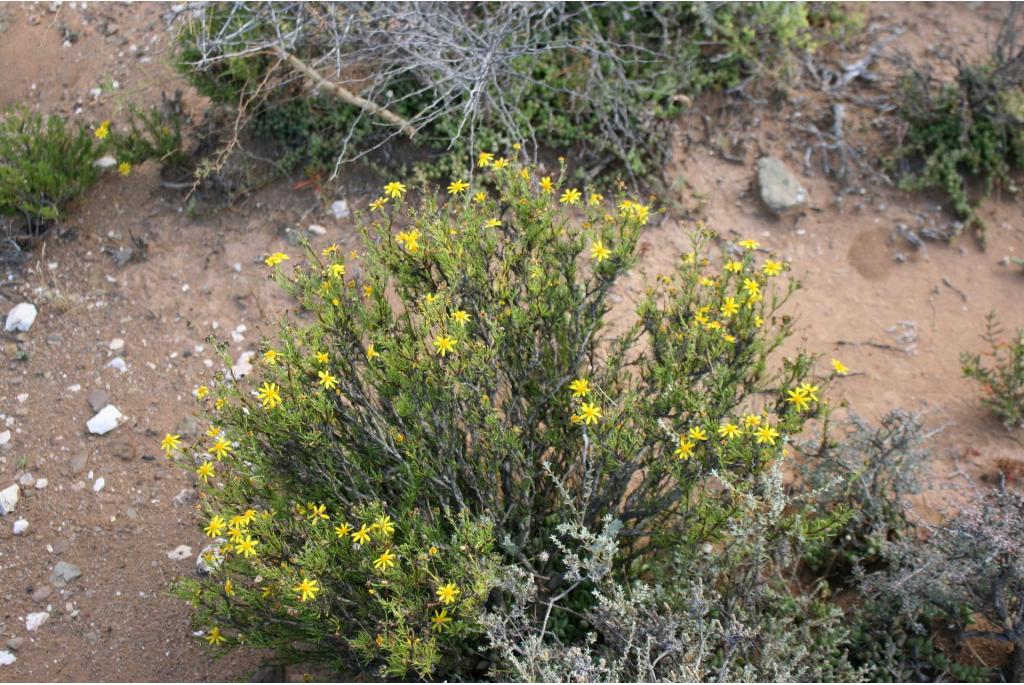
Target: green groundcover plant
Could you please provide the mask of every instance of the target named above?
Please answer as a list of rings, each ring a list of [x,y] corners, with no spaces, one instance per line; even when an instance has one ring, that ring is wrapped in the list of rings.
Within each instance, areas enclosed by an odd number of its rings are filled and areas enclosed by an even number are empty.
[[[273,648],[280,662],[318,663],[339,673],[398,678],[532,677],[519,669],[517,630],[541,649],[570,649],[582,669],[565,677],[682,677],[685,651],[662,660],[647,646],[622,641],[622,626],[640,616],[655,622],[666,606],[678,620],[644,631],[706,636],[703,678],[850,676],[836,613],[793,571],[805,543],[833,535],[849,517],[842,508],[819,509],[811,496],[787,497],[778,474],[790,437],[828,409],[821,395],[832,378],[847,371],[838,360],[822,374],[813,355],[780,353],[793,322],[778,311],[798,285],[784,278],[789,266],[748,239],[713,250],[711,231],[701,226],[672,273],[660,275],[636,305],[610,316],[612,290],[634,264],[638,236],[652,215],[647,204],[623,197],[613,201],[497,155],[481,153],[474,183],[453,179],[444,193],[417,195],[395,180],[370,206],[360,253],[343,254],[335,245],[300,256],[275,253],[265,259],[275,278],[300,306],[266,342],[252,377],[221,375],[195,393],[211,419],[208,434],[189,444],[168,433],[162,447],[202,481],[201,516],[212,545],[202,554],[208,574],[179,581],[177,594],[192,603],[203,638],[218,649],[243,645]],[[807,671],[808,648],[816,644],[828,654]],[[655,663],[641,668],[635,657],[643,652]]]

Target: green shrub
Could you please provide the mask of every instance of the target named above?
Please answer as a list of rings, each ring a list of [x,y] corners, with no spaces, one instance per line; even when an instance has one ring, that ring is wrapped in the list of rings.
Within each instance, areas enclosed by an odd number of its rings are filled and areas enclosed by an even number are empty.
[[[1006,339],[994,312],[986,317],[986,331],[982,338],[989,346],[990,365],[983,362],[982,355],[964,352],[960,355],[964,375],[981,383],[983,392],[982,403],[996,414],[1007,428],[1024,428],[1024,329],[1019,329]]]
[[[785,77],[796,64],[795,55],[813,46],[806,3],[468,3],[448,5],[407,3],[281,3],[272,7],[256,3],[234,2],[207,4],[182,23],[178,38],[178,67],[200,91],[252,121],[252,131],[283,145],[286,165],[308,167],[314,174],[335,171],[340,163],[366,155],[400,133],[398,126],[339,98],[319,83],[312,94],[292,64],[280,57],[281,50],[318,70],[328,80],[387,110],[416,129],[417,152],[401,156],[427,176],[468,174],[473,149],[503,149],[520,142],[533,160],[541,149],[574,159],[581,180],[610,171],[634,181],[656,178],[670,150],[669,123],[687,101],[707,89],[731,87],[756,77]],[[382,163],[405,174],[389,153]]]
[[[770,551],[743,552],[736,528],[765,497],[764,471],[783,457],[787,438],[826,409],[819,396],[829,377],[813,376],[814,357],[777,355],[792,322],[777,312],[797,285],[774,286],[786,267],[780,260],[758,260],[753,240],[731,245],[715,267],[708,255],[709,231],[698,232],[693,250],[646,292],[630,318],[611,328],[608,294],[634,263],[634,248],[651,210],[625,198],[611,208],[603,199],[486,153],[478,156],[482,171],[473,184],[452,181],[447,195],[406,203],[406,187],[394,181],[374,203],[361,254],[345,256],[332,245],[289,271],[284,253],[266,258],[279,282],[301,305],[301,314],[285,322],[277,339],[267,342],[254,381],[222,378],[199,394],[215,425],[209,437],[183,448],[169,435],[165,447],[211,482],[202,489],[206,523],[252,509],[260,523],[246,532],[259,542],[256,557],[241,557],[238,546],[220,545],[229,560],[208,578],[181,586],[209,639],[214,625],[230,642],[274,646],[284,658],[328,662],[338,669],[375,668],[468,678],[486,643],[471,637],[492,570],[486,543],[461,549],[456,514],[492,530],[496,553],[506,570],[512,564],[554,592],[567,569],[550,547],[570,523],[596,531],[609,516],[619,522],[615,578],[628,586],[641,577],[657,585],[706,564],[707,549],[720,548],[740,561],[717,576],[728,583],[732,572],[755,583],[742,559]],[[394,569],[369,570],[380,548],[356,549],[309,521],[309,503],[316,503],[333,524],[370,521],[365,506],[393,519],[403,537]],[[452,609],[463,625],[442,629],[427,659],[395,651],[387,635],[422,636],[440,582],[455,582],[462,594]],[[566,644],[586,639],[579,617],[595,600],[583,585],[566,594],[550,628]],[[414,555],[428,540],[456,540],[440,550],[462,550],[443,572],[407,587]],[[785,517],[788,528],[807,538],[835,527],[835,521],[811,507]],[[322,593],[303,603],[294,588],[305,577],[318,581]],[[426,529],[416,537],[403,529],[421,518]],[[274,602],[254,602],[259,587],[266,587]],[[234,586],[244,602],[223,593],[227,578]],[[377,605],[361,596],[367,583],[376,591]],[[374,653],[364,636],[385,635]],[[348,568],[364,572],[350,581]]]
[[[977,200],[971,197],[969,186],[971,179],[981,179],[986,197],[996,185],[1015,195],[1018,189],[1012,174],[1024,167],[1024,50],[1020,49],[1017,23],[1017,9],[1013,7],[992,56],[983,63],[973,64],[959,58],[956,63],[957,75],[953,83],[939,82],[928,73],[910,69],[904,78],[899,113],[906,123],[905,138],[896,155],[905,172],[900,185],[907,190],[936,189],[945,193],[952,202],[954,211],[961,220],[948,237],[953,237],[965,228],[973,229],[984,247],[985,227],[975,210]]]
[[[93,164],[108,149],[107,141],[97,138],[86,124],[70,125],[58,116],[43,117],[25,110],[13,110],[0,115],[0,215],[20,217],[33,232],[61,218],[68,205],[83,195],[96,180],[100,172]]]

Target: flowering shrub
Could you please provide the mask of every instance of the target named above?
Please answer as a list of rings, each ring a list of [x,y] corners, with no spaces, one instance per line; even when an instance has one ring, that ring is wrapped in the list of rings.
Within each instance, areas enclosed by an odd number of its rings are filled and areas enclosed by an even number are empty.
[[[700,567],[715,547],[735,563],[716,575],[723,582],[754,582],[738,539],[738,522],[766,506],[764,474],[784,457],[788,436],[828,409],[820,396],[835,371],[814,376],[815,358],[802,353],[784,359],[777,353],[792,323],[777,312],[797,284],[776,285],[788,265],[757,253],[757,242],[745,239],[712,259],[709,231],[702,227],[672,273],[658,277],[616,335],[609,332],[609,292],[634,263],[634,248],[652,210],[634,199],[606,199],[483,152],[475,184],[453,179],[444,194],[408,202],[409,189],[396,180],[372,204],[362,252],[345,255],[334,245],[308,255],[305,265],[282,252],[266,257],[273,275],[302,307],[264,347],[254,380],[222,377],[198,394],[213,422],[209,434],[191,446],[168,434],[163,447],[202,479],[205,527],[223,558],[207,578],[183,582],[178,591],[197,606],[196,618],[209,643],[272,645],[285,660],[325,661],[339,669],[379,667],[396,677],[406,673],[467,677],[485,649],[480,618],[485,598],[511,566],[540,583],[540,603],[549,591],[563,596],[547,630],[565,643],[586,639],[580,614],[595,601],[585,582],[565,589],[564,556],[550,554],[551,542],[567,536],[567,524],[594,531],[613,518],[618,534],[614,579],[627,584],[643,576],[656,584]],[[779,527],[806,539],[835,526],[811,509],[777,518]]]
[[[984,365],[981,354],[961,353],[961,361],[964,375],[981,383],[983,391],[982,403],[993,411],[1003,422],[1007,429],[1017,427],[1024,428],[1024,329],[1018,329],[1010,338],[1005,338],[994,313],[990,313],[987,318],[986,333],[981,337],[990,347],[991,365]]]

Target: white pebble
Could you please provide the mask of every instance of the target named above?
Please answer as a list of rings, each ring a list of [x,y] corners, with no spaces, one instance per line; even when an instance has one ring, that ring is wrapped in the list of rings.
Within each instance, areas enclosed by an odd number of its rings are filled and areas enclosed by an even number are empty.
[[[105,488],[105,480],[103,476],[97,478],[94,483],[92,489],[96,493],[98,493]]]
[[[16,656],[12,652],[5,650],[0,650],[0,666],[4,666],[13,664],[16,660]]]
[[[24,332],[29,330],[35,321],[37,314],[37,309],[32,303],[19,303],[9,311],[5,325],[6,332],[19,331]]]
[[[94,434],[101,435],[105,434],[116,428],[121,423],[123,416],[119,410],[113,405],[108,404],[104,407],[91,419],[87,422],[87,426],[90,432]]]
[[[179,546],[167,553],[168,558],[174,561],[180,561],[188,558],[192,556],[192,550],[190,546],[184,545],[179,545]]]
[[[21,535],[28,529],[29,525],[28,521],[24,518],[20,518],[14,522],[13,529],[13,535]]]
[[[50,616],[49,612],[43,611],[45,612],[37,612],[28,614],[26,618],[26,631],[33,632],[46,622]]]
[[[110,350],[116,352],[120,351],[124,349],[125,343],[123,339],[119,338],[115,338],[110,342],[109,347]]]
[[[45,489],[48,485],[48,478],[39,478],[35,483],[35,489],[40,490]]]
[[[123,373],[127,371],[127,365],[123,358],[119,357],[115,357],[108,363],[108,367],[113,368]]]

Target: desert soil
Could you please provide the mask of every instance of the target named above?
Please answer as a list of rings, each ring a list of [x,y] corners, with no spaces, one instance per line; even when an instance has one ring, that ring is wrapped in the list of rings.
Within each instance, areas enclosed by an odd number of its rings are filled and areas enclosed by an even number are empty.
[[[259,655],[245,651],[214,659],[190,631],[188,606],[167,594],[171,581],[193,571],[203,542],[195,509],[193,477],[165,462],[157,445],[164,433],[207,428],[189,419],[198,408],[192,392],[224,365],[206,338],[227,340],[233,361],[273,332],[275,319],[292,304],[269,280],[261,258],[274,251],[297,252],[282,229],[320,224],[327,234],[310,236],[315,247],[337,242],[345,251],[358,248],[354,219],[337,219],[320,209],[312,193],[280,182],[209,218],[189,218],[181,193],[161,187],[157,165],[146,163],[126,178],[107,178],[33,251],[29,263],[1,274],[0,314],[23,300],[39,307],[38,318],[28,333],[3,334],[0,382],[0,431],[11,430],[11,440],[0,448],[0,489],[21,480],[46,478],[46,488],[24,487],[16,513],[0,520],[0,651],[13,638],[17,662],[0,668],[0,681],[102,680],[137,681],[246,680],[259,667]],[[800,177],[812,200],[795,216],[776,218],[761,205],[754,183],[754,160],[772,153],[801,173],[805,143],[789,135],[802,110],[794,96],[790,103],[739,123],[743,164],[728,160],[705,143],[702,121],[696,112],[679,120],[672,176],[685,206],[700,207],[684,218],[666,218],[643,235],[641,263],[618,290],[626,302],[657,274],[670,272],[697,215],[727,235],[750,237],[790,261],[804,286],[788,309],[798,319],[795,344],[841,359],[854,372],[834,386],[833,395],[870,420],[896,407],[926,411],[930,427],[945,427],[934,441],[931,487],[921,498],[923,512],[941,512],[957,505],[952,485],[991,476],[995,459],[1024,459],[1024,448],[977,404],[978,389],[960,377],[959,353],[979,348],[986,313],[995,309],[1008,327],[1024,325],[1024,275],[1002,264],[1003,257],[1024,255],[1021,204],[999,196],[986,201],[980,213],[990,227],[987,252],[965,235],[950,245],[932,242],[917,250],[896,235],[897,226],[943,226],[951,220],[941,197],[904,193],[874,181],[836,201],[838,185],[816,166]],[[163,4],[27,3],[0,6],[0,107],[20,105],[97,122],[117,118],[129,102],[158,103],[161,93],[181,88],[190,112],[199,120],[204,102],[168,66],[169,34]],[[876,24],[906,28],[889,46],[922,58],[941,48],[976,56],[992,44],[1003,10],[995,5],[918,3],[859,6]],[[127,420],[103,437],[88,434],[95,391],[103,391]],[[363,181],[342,178],[336,194],[358,209],[371,199]],[[59,588],[50,578],[58,561],[76,565],[82,575]],[[47,611],[47,621],[29,633],[26,618]],[[135,258],[121,266],[110,255],[131,247]],[[184,544],[192,555],[176,561],[168,554]],[[869,131],[867,115],[853,113],[851,121]],[[18,517],[30,523],[23,535],[12,534]],[[109,365],[116,356],[124,360],[124,372]]]

